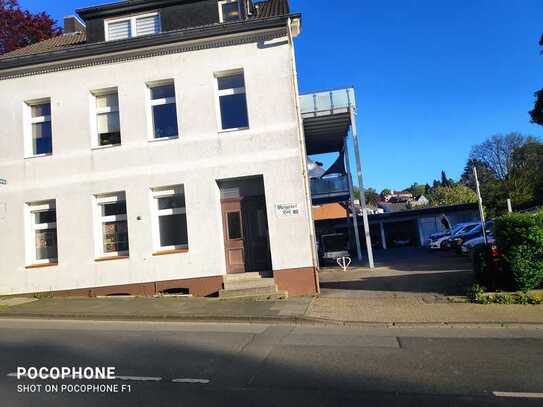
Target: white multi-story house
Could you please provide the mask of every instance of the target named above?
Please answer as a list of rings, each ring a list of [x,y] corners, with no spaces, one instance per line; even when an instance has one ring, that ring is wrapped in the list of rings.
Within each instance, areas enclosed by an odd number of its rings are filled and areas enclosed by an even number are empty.
[[[237,273],[259,273],[266,278],[258,285],[263,293],[279,288],[295,295],[318,292],[317,260],[307,167],[303,112],[298,94],[293,40],[300,32],[301,16],[290,12],[287,0],[270,0],[256,4],[249,0],[133,0],[76,10],[81,18],[66,18],[64,35],[0,56],[0,176],[7,184],[0,186],[0,295],[46,292],[69,295],[154,294],[182,289],[203,297],[227,288],[242,289],[243,281],[226,277]],[[346,132],[344,122],[339,132]]]

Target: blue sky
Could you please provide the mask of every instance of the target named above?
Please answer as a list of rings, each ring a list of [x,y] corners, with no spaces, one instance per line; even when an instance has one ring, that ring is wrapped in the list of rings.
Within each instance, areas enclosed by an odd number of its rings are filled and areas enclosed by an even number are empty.
[[[543,8],[540,0],[356,0],[343,1],[317,0],[290,0],[292,10],[303,13],[303,31],[297,42],[299,82],[301,92],[354,85],[357,91],[358,120],[366,187],[402,189],[415,182],[427,183],[440,176],[441,169],[455,179],[460,176],[472,145],[480,142],[490,135],[515,131],[543,138],[543,127],[530,124],[528,112],[533,106],[533,93],[543,87],[543,55],[539,54],[538,40],[543,32]],[[77,8],[107,2],[98,0],[80,0],[56,2],[41,0],[20,0],[21,5],[34,11],[46,10],[59,21]]]

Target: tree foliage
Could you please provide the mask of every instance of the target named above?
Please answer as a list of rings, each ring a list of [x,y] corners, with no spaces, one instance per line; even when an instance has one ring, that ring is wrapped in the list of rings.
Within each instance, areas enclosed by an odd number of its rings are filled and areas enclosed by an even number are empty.
[[[427,197],[429,200],[431,206],[443,206],[465,204],[473,203],[477,202],[477,197],[475,192],[467,186],[460,184],[448,186],[439,186],[431,190]]]
[[[541,125],[543,125],[543,89],[542,89],[535,93],[536,100],[534,108],[530,113],[532,120],[532,122]],[[539,43],[540,46],[543,47],[543,34],[542,36]],[[542,52],[543,54],[543,49]]]
[[[60,34],[63,31],[57,26],[55,21],[47,13],[43,12],[34,14],[26,10],[22,10],[18,3],[18,0],[0,0],[0,54],[6,53],[44,40]]]
[[[493,136],[480,145],[474,146],[461,179],[461,183],[475,190],[475,182],[473,174],[473,167],[477,168],[481,191],[485,207],[489,216],[493,217],[505,213],[507,209],[507,199],[511,199],[515,208],[520,209],[541,205],[543,197],[543,144],[534,138],[514,133],[504,136]]]

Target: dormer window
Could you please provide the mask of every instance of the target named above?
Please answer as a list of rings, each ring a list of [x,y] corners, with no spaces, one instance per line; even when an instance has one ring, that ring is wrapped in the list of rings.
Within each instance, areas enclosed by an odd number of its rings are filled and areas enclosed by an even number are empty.
[[[241,20],[241,9],[239,0],[222,0],[218,2],[219,6],[219,11],[220,21],[224,23],[227,22],[232,22]]]
[[[161,30],[160,17],[158,12],[119,18],[105,21],[106,41],[111,41],[130,38],[134,37],[159,33]]]

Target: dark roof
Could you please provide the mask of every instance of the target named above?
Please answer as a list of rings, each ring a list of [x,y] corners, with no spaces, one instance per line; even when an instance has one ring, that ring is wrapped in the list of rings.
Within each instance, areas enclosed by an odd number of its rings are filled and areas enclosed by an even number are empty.
[[[16,50],[2,55],[0,55],[0,60],[10,58],[38,54],[61,49],[85,43],[86,41],[86,34],[81,32],[64,34]]]
[[[26,57],[61,50],[76,49],[86,44],[86,34],[77,32],[79,33],[73,33],[61,35],[2,55],[0,55],[0,63],[4,60],[20,57]],[[254,4],[256,12],[249,20],[257,20],[285,16],[289,14],[289,9],[288,0],[268,0]],[[120,5],[142,3],[142,0],[118,2],[113,4]],[[104,6],[99,6],[92,9],[96,9],[104,7],[111,7],[112,3]],[[80,9],[78,12],[91,9]],[[202,27],[191,27],[194,28],[204,28]]]
[[[267,18],[276,16],[287,15],[290,13],[289,7],[288,0],[270,0],[262,2],[255,3],[256,14],[255,18]]]

